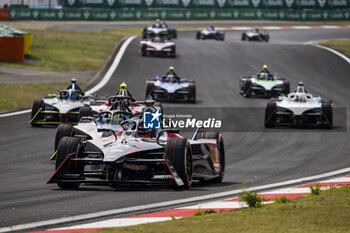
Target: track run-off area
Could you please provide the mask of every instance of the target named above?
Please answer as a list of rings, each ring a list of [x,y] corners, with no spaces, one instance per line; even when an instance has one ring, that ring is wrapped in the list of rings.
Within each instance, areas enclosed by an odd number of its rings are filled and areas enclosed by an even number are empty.
[[[179,191],[166,187],[126,188],[117,189],[101,186],[83,186],[78,190],[60,190],[55,184],[49,185],[45,183],[54,171],[54,163],[48,159],[53,152],[55,127],[32,128],[28,125],[30,113],[0,118],[0,147],[2,163],[0,163],[0,228],[16,225],[116,209],[176,200],[264,185],[312,176],[350,167],[350,149],[348,128],[350,100],[350,63],[328,50],[306,44],[311,41],[350,37],[350,28],[329,29],[295,30],[290,29],[270,31],[270,43],[240,42],[241,31],[226,31],[226,37],[224,42],[211,40],[199,41],[195,40],[195,31],[181,31],[176,40],[177,58],[141,57],[138,52],[140,37],[132,40],[107,84],[98,91],[99,96],[115,94],[121,82],[125,80],[135,99],[143,99],[145,94],[146,80],[165,73],[169,66],[174,66],[177,74],[183,78],[195,80],[197,88],[197,104],[163,104],[165,114],[167,107],[185,107],[214,109],[223,108],[264,108],[268,99],[243,98],[239,93],[239,78],[247,74],[259,72],[263,64],[267,64],[270,70],[289,81],[292,91],[299,81],[303,81],[308,91],[314,95],[333,100],[334,107],[345,109],[341,114],[334,113],[334,130],[278,129],[265,129],[263,125],[264,115],[255,114],[244,118],[238,114],[232,116],[232,124],[238,123],[249,126],[247,131],[224,132],[226,159],[226,171],[223,183],[204,185],[194,184],[190,190]]]

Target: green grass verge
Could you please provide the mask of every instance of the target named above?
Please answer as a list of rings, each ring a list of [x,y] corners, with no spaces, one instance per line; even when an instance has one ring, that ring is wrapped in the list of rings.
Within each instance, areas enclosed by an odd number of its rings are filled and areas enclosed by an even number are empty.
[[[350,57],[350,39],[341,39],[339,40],[332,40],[326,41],[319,43],[320,45],[328,47],[336,50],[342,53],[348,57]]]
[[[63,84],[34,84],[12,85],[0,85],[0,111],[10,110],[15,109],[26,109],[31,107],[34,99],[42,99],[45,95],[53,93],[57,93],[57,88],[64,89],[69,85],[65,83]]]
[[[100,32],[88,32],[72,31],[50,30],[35,30],[25,29],[33,35],[32,44],[32,53],[30,57],[26,59],[23,64],[6,63],[2,62],[0,65],[22,68],[28,68],[52,71],[86,71],[99,70],[111,53],[116,44],[125,36],[136,35],[141,35],[142,29],[140,28],[121,28]]]
[[[309,195],[290,201],[286,203],[265,205],[261,208],[249,208],[231,212],[226,212],[186,218],[156,223],[146,224],[130,227],[113,228],[95,231],[94,232],[101,233],[124,232],[132,233],[141,232],[145,233],[152,232],[162,233],[169,232],[209,233],[216,232],[250,232],[254,233],[259,232],[319,232],[350,232],[350,186],[326,191],[317,196]]]

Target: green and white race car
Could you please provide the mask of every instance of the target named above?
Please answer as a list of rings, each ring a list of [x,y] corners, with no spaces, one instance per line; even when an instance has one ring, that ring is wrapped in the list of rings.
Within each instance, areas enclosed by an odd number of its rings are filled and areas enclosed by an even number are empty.
[[[286,81],[275,75],[272,75],[268,73],[261,73],[255,76],[243,77],[240,80],[240,94],[245,97],[249,97],[254,96],[270,98],[271,97],[277,97],[283,94],[287,95],[290,90],[290,85],[288,81]]]

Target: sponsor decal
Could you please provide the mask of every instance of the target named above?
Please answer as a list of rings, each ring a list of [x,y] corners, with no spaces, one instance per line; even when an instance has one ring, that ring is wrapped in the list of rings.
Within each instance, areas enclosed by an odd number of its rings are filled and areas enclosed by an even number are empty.
[[[88,19],[90,15],[91,14],[87,11],[85,11],[84,14],[83,14],[85,19]]]
[[[234,16],[234,18],[238,18],[239,17],[239,13],[236,9],[233,14]]]
[[[294,0],[285,0],[287,7],[289,7],[290,8],[294,2]]]
[[[267,0],[266,2],[265,0],[265,5],[268,6],[283,6],[283,1],[281,0]]]
[[[215,11],[212,10],[209,14],[211,18],[214,18],[216,14]]]
[[[60,19],[64,16],[64,12],[60,10],[57,14]]]
[[[283,19],[285,15],[283,11],[282,10],[279,14],[280,18]]]
[[[328,18],[328,14],[329,13],[325,12],[322,14],[325,20],[326,19]]]
[[[256,13],[256,14],[259,19],[260,17],[261,19],[262,13],[259,9]]]
[[[307,15],[304,11],[301,15],[304,20],[307,16]]]
[[[225,5],[226,1],[227,0],[217,0],[219,7],[223,7]]]
[[[214,0],[194,0],[194,4],[196,5],[205,6],[214,6],[215,3]]]
[[[110,13],[110,18],[113,19],[116,17],[116,13],[114,11]]]
[[[147,6],[151,6],[151,5],[153,2],[153,0],[145,0]]]
[[[191,0],[182,0],[183,5],[186,7],[188,7],[189,3],[190,5]]]
[[[261,0],[252,0],[253,5],[255,8],[259,5],[260,1]]]
[[[80,19],[82,18],[82,14],[79,12],[66,12],[65,14],[67,18],[71,19],[75,18],[73,19]]]
[[[141,19],[140,18],[142,14],[140,11],[137,11],[136,14],[135,14],[137,19]]]
[[[192,13],[189,11],[188,10],[185,14],[187,19],[189,19],[191,17]]]
[[[85,0],[85,4],[103,4],[103,0]]]
[[[108,5],[111,6],[114,4],[115,0],[107,0]]]
[[[163,128],[169,128],[190,129],[203,128],[210,129],[208,128],[215,129],[220,129],[222,125],[222,121],[218,120],[213,117],[209,117],[205,119],[198,119],[194,117],[190,114],[176,114],[168,115],[164,114],[163,117]]]
[[[299,3],[301,6],[316,6],[316,4],[315,0],[300,0]]]
[[[34,10],[32,14],[34,18],[37,18],[39,14],[39,13],[36,9],[35,12]]]
[[[14,10],[12,10],[10,14],[11,16],[11,18],[15,18],[16,16],[16,11]]]
[[[327,0],[317,0],[321,8],[322,7],[323,8]]]
[[[344,15],[347,20],[350,16],[350,13],[349,12],[345,12]]]
[[[176,5],[176,7],[179,3],[179,0],[159,0],[159,2],[158,0],[159,4],[164,5]]]
[[[144,128],[149,129],[160,129],[161,127],[161,115],[162,115],[158,110],[155,112],[145,112],[143,115]]]
[[[73,5],[75,2],[75,0],[68,0],[68,4],[71,5]]]
[[[227,4],[227,5],[232,6],[244,6],[248,7],[250,3],[249,0],[229,0]]]
[[[166,18],[167,14],[165,11],[163,11],[160,13],[161,17],[162,18]]]
[[[328,3],[334,6],[347,6],[347,1],[345,0],[334,0],[332,1],[331,1]]]

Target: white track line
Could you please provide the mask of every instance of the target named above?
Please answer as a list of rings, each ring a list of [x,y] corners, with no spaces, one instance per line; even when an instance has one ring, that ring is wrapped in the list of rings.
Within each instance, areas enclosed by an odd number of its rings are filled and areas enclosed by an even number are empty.
[[[135,37],[136,36],[131,36],[133,37],[129,37],[123,44],[119,50],[112,64],[107,72],[101,81],[95,86],[91,89],[87,91],[86,92],[87,95],[90,95],[94,93],[99,90],[107,84],[114,72],[117,68],[128,46],[132,41]],[[1,113],[0,118],[18,115],[25,114],[31,112],[31,109],[26,109],[28,110],[19,111],[10,113],[2,114]]]
[[[116,209],[81,215],[56,219],[25,224],[17,225],[9,227],[0,228],[0,232],[16,231],[53,225],[58,224],[67,223],[75,221],[92,219],[94,218],[110,216],[119,214],[123,214],[132,213],[137,211],[141,211],[150,210],[158,208],[163,208],[175,205],[180,205],[189,203],[194,202],[203,201],[211,199],[222,198],[236,195],[240,194],[243,190],[232,190],[234,191],[229,191],[218,193],[200,196],[177,200],[155,203],[131,207],[119,209]],[[350,172],[350,167],[318,175],[301,178],[272,184],[253,187],[245,189],[247,191],[259,191],[267,189],[293,185],[300,183],[308,182],[312,182],[329,177],[338,175]]]

